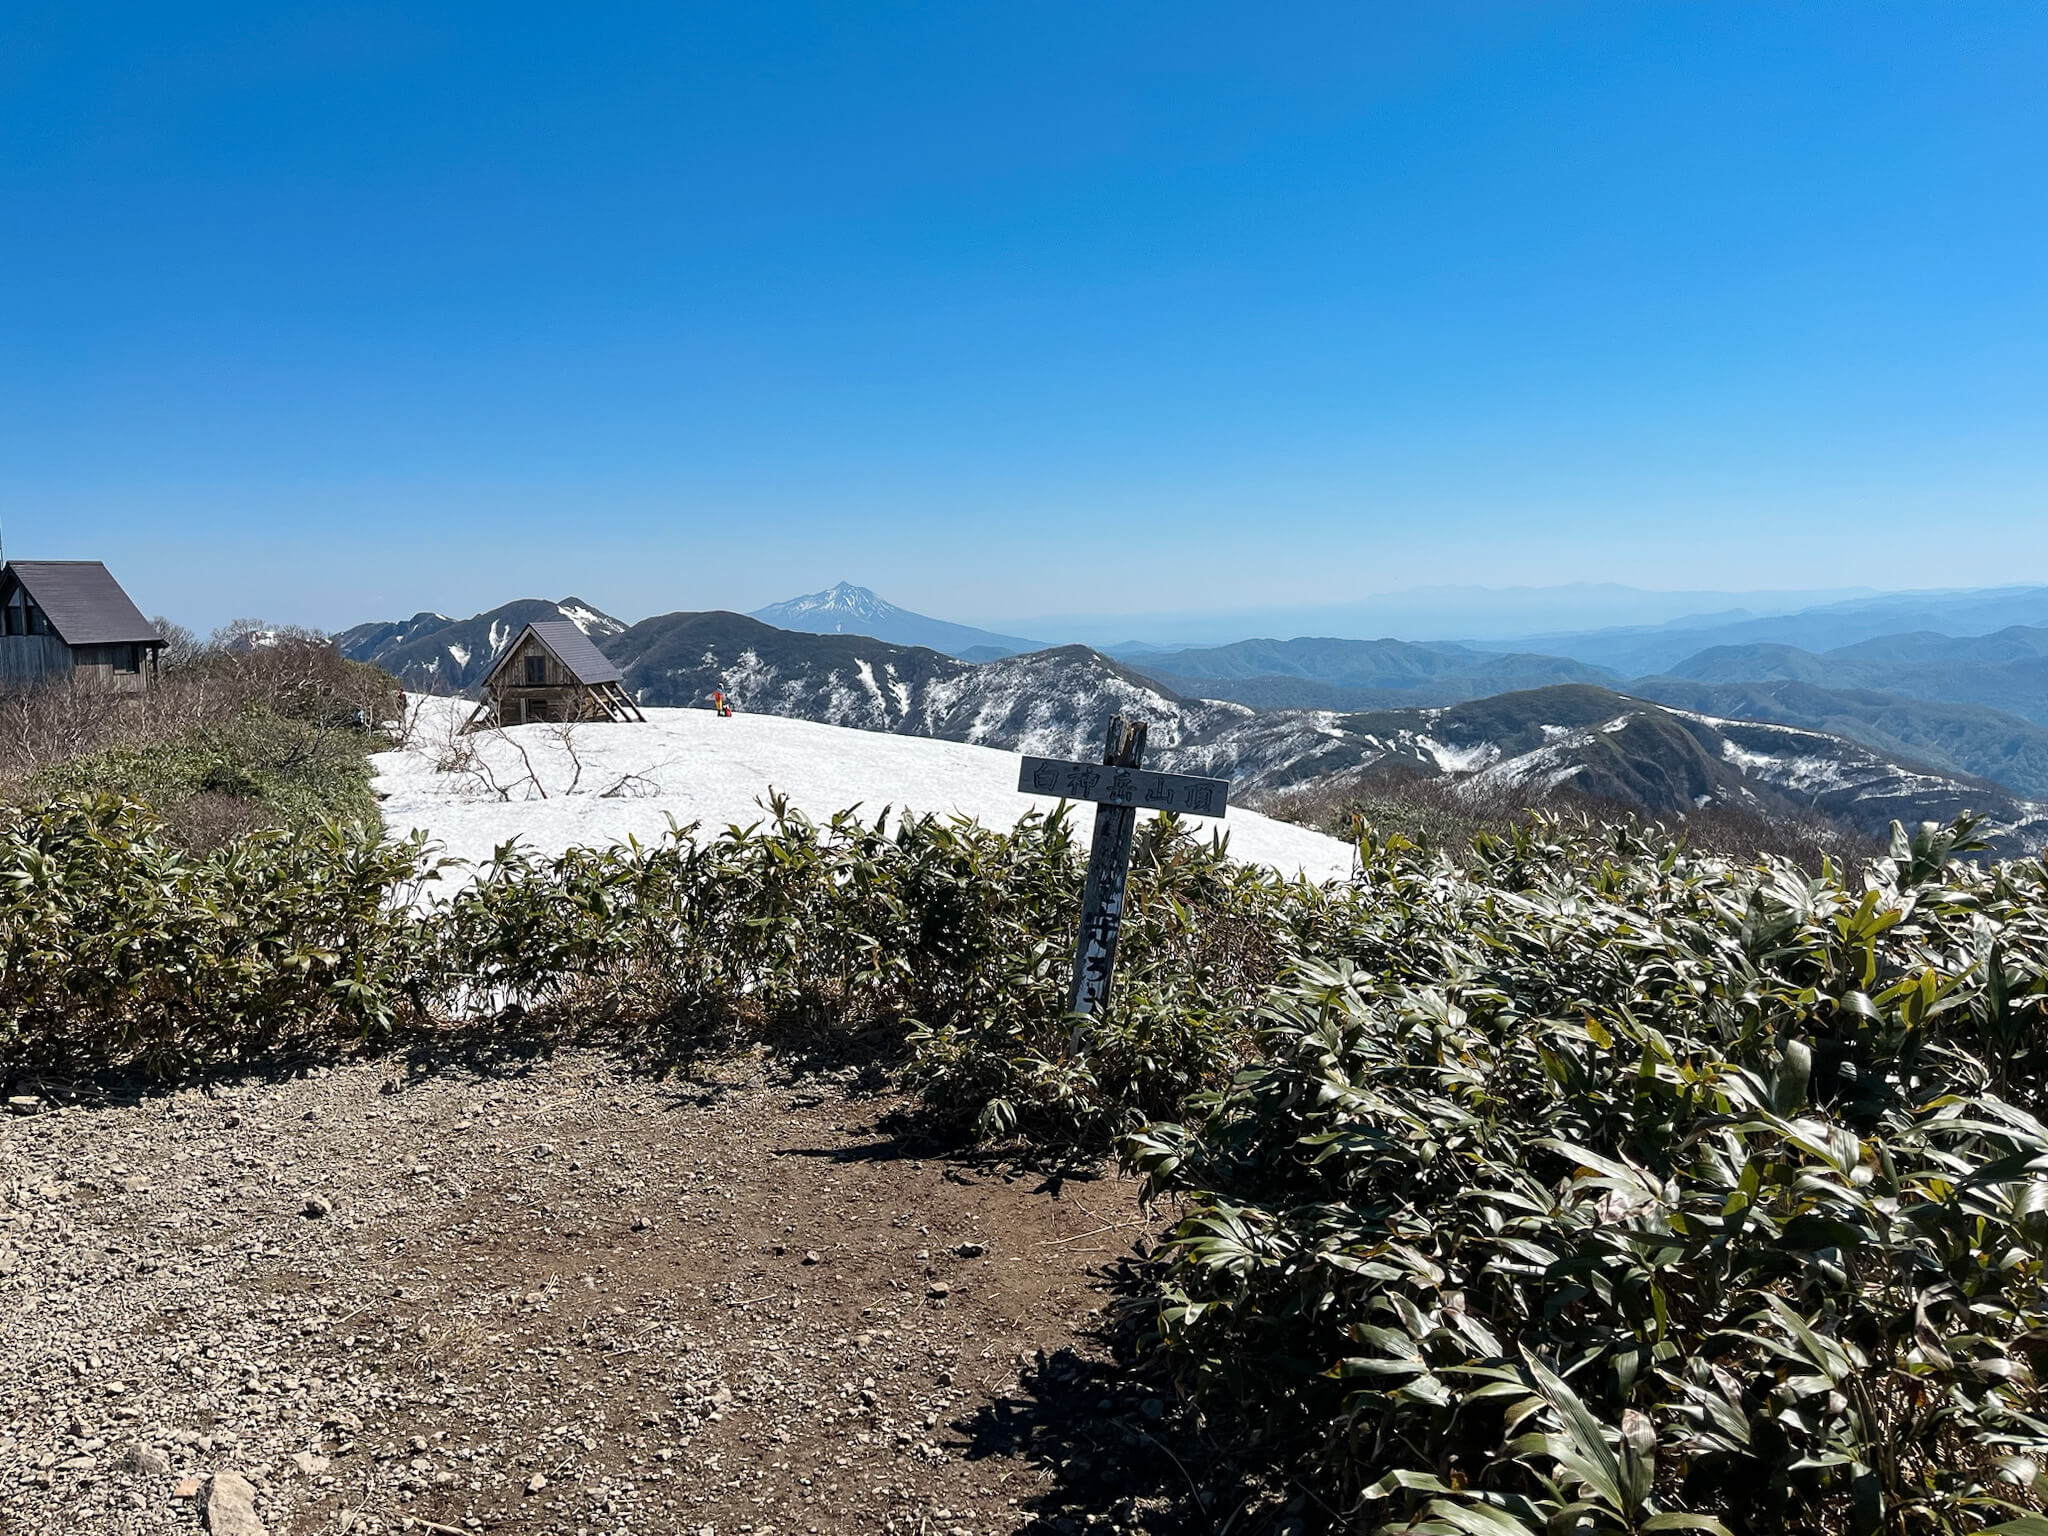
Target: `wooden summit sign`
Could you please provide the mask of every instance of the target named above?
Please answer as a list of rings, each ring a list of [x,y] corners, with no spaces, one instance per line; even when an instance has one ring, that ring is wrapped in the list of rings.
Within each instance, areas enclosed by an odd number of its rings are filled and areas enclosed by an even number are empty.
[[[1089,1015],[1099,1011],[1109,990],[1123,910],[1137,811],[1146,808],[1178,814],[1224,817],[1231,781],[1144,770],[1141,764],[1148,726],[1114,715],[1109,723],[1103,761],[1099,764],[1024,756],[1020,768],[1019,792],[1098,802],[1068,1012]]]

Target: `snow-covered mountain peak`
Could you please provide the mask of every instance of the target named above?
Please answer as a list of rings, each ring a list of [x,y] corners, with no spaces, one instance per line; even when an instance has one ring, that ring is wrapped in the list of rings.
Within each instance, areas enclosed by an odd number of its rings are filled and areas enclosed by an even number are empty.
[[[757,611],[753,616],[770,623],[799,618],[813,620],[829,619],[842,621],[834,630],[843,629],[843,621],[886,619],[906,614],[905,610],[881,598],[870,589],[842,581],[826,590],[798,597]],[[800,626],[816,632],[814,625]]]
[[[748,616],[787,631],[869,637],[900,645],[919,646],[969,660],[982,660],[1039,648],[1035,642],[921,615],[884,600],[870,589],[842,581],[831,588],[758,609]]]
[[[554,604],[562,617],[577,625],[587,635],[594,639],[621,633],[628,627],[624,621],[596,609],[576,597],[567,597]]]

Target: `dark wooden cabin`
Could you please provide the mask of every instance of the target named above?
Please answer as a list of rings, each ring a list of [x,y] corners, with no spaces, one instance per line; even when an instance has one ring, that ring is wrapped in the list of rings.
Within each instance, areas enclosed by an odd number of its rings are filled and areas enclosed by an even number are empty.
[[[144,693],[154,680],[163,639],[100,561],[15,561],[0,568],[0,686],[72,681],[120,693]]]
[[[567,620],[530,622],[495,660],[483,682],[483,699],[468,723],[471,729],[487,725],[515,725],[540,721],[644,721],[644,716],[623,687],[623,675],[578,626]]]

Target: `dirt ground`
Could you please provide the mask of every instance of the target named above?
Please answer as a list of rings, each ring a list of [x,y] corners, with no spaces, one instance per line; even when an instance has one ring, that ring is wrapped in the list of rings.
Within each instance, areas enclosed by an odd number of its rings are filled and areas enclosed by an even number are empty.
[[[1197,1423],[1155,1383],[1116,1367],[1095,1335],[1119,1259],[1149,1230],[1128,1182],[1022,1174],[937,1154],[876,1069],[842,1065],[807,1074],[752,1055],[658,1081],[596,1053],[476,1061],[366,1062],[94,1104],[12,1103],[0,1133],[0,1530],[12,1533],[199,1529],[213,1471],[241,1471],[271,1535],[405,1530],[787,1536],[791,1533],[1217,1530],[1238,1503]]]

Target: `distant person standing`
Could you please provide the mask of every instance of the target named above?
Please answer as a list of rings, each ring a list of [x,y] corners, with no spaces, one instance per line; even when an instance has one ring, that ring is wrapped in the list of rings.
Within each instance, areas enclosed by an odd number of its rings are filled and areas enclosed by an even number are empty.
[[[716,713],[722,718],[730,718],[734,712],[734,708],[731,702],[722,690],[714,690],[711,696]]]

